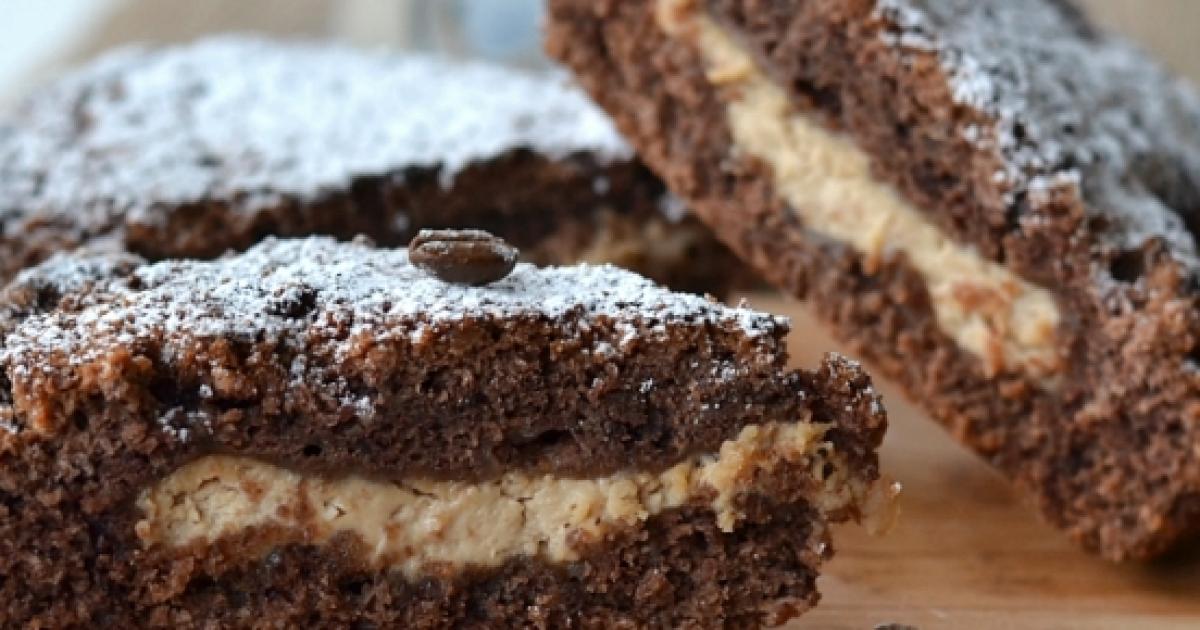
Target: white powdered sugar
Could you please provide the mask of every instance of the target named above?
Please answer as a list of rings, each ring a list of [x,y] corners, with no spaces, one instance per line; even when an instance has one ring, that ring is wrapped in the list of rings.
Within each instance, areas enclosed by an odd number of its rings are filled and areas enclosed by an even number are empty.
[[[1079,188],[1091,209],[1113,224],[1109,234],[1118,248],[1135,249],[1152,237],[1162,237],[1179,260],[1194,270],[1200,267],[1195,240],[1181,216],[1193,213],[1200,202],[1200,101],[1195,92],[1125,41],[1095,29],[1067,2],[1040,0],[877,0],[876,16],[889,23],[884,41],[919,54],[936,50],[956,101],[981,111],[996,122],[991,129],[970,128],[964,131],[970,141],[999,155],[1004,166],[995,179],[1009,191],[1009,203],[1059,187]]]
[[[7,199],[22,200],[20,208],[0,203],[0,210],[70,214],[86,210],[108,216],[129,215],[136,221],[155,222],[169,205],[212,199],[251,209],[289,197],[311,198],[330,190],[346,190],[357,177],[398,173],[409,167],[436,168],[446,184],[464,168],[523,148],[555,159],[584,152],[599,160],[629,159],[632,154],[607,117],[559,73],[537,75],[486,65],[423,56],[365,52],[336,46],[225,36],[165,50],[126,49],[110,53],[30,98],[8,123],[0,124],[0,190]]]
[[[635,274],[610,266],[538,267],[520,263],[506,279],[481,287],[446,283],[409,264],[406,250],[379,250],[365,245],[315,237],[301,240],[268,240],[241,255],[215,261],[170,261],[147,265],[103,281],[72,277],[73,271],[100,268],[63,254],[25,273],[18,282],[46,285],[44,278],[56,278],[65,290],[89,286],[79,311],[34,314],[16,326],[6,339],[1,362],[18,371],[38,362],[29,358],[57,355],[77,364],[140,339],[161,339],[168,357],[172,344],[208,339],[272,340],[340,356],[361,332],[380,340],[406,337],[417,341],[443,323],[471,319],[539,319],[571,328],[565,334],[591,329],[600,319],[606,319],[619,333],[627,328],[650,337],[670,326],[715,326],[733,330],[754,339],[783,332],[787,320],[741,308],[730,308],[698,296],[673,293]]]

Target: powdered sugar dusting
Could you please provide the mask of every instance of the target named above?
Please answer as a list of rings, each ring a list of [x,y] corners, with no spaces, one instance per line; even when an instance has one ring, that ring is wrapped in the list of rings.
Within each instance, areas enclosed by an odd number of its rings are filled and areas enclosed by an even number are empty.
[[[127,346],[139,339],[162,339],[165,344],[193,342],[198,339],[269,339],[310,349],[319,346],[342,357],[359,333],[368,333],[378,340],[397,338],[420,339],[442,323],[472,319],[534,317],[587,331],[600,317],[610,320],[618,331],[626,328],[637,331],[632,338],[651,336],[671,325],[717,326],[734,330],[753,338],[780,333],[787,325],[786,320],[742,308],[730,308],[697,296],[672,293],[637,275],[607,265],[545,268],[520,263],[508,278],[481,288],[445,283],[411,265],[404,250],[378,250],[365,245],[316,237],[302,240],[268,240],[241,255],[216,261],[169,261],[144,266],[96,285],[73,278],[71,270],[98,268],[63,255],[25,273],[19,282],[46,277],[58,278],[65,287],[91,286],[78,313],[55,311],[30,316],[8,335],[0,361],[16,369],[40,364],[29,357],[59,355],[77,364],[102,355],[118,345]]]
[[[604,114],[560,74],[536,75],[480,64],[460,63],[431,57],[365,52],[328,45],[274,42],[245,37],[226,36],[154,52],[136,47],[108,54],[30,99],[0,132],[0,187],[7,199],[26,199],[28,210],[74,214],[90,208],[102,223],[106,216],[129,215],[136,221],[158,222],[169,205],[216,198],[250,210],[289,196],[309,198],[330,190],[346,190],[358,176],[389,174],[410,167],[438,168],[444,182],[450,182],[464,167],[524,148],[556,159],[585,151],[599,160],[628,159],[632,154]],[[0,213],[20,210],[2,203]]]
[[[922,53],[935,50],[951,82],[951,90],[958,103],[978,109],[996,122],[991,129],[964,129],[968,139],[985,149],[997,151],[1005,168],[994,179],[1009,190],[1008,201],[1017,207],[1021,198],[1056,188],[1079,189],[1090,208],[1114,224],[1108,235],[1119,249],[1135,249],[1152,237],[1164,238],[1178,260],[1195,270],[1200,269],[1195,240],[1179,215],[1193,209],[1180,206],[1179,195],[1200,199],[1200,102],[1193,90],[1125,41],[1097,30],[1067,2],[1040,0],[877,0],[876,15],[890,24],[884,36],[888,43]]]

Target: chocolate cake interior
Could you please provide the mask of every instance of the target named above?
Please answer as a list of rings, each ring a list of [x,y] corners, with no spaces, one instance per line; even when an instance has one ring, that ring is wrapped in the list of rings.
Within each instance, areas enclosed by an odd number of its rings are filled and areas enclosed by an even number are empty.
[[[816,601],[815,572],[829,553],[827,523],[886,510],[891,490],[878,482],[876,455],[885,417],[866,376],[854,363],[832,356],[816,371],[787,371],[781,319],[664,291],[646,280],[611,267],[537,268],[522,264],[507,278],[480,288],[443,283],[410,264],[404,252],[314,239],[267,242],[223,261],[145,264],[129,256],[58,257],[23,275],[6,293],[3,363],[7,377],[0,441],[0,574],[22,579],[0,581],[5,624],[153,623],[401,624],[412,627],[585,623],[692,624],[715,620],[741,628],[790,617]]]
[[[623,4],[589,0],[551,1],[548,50],[572,68],[653,169],[738,253],[774,284],[808,300],[845,341],[899,382],[961,439],[1016,479],[1050,520],[1085,545],[1115,559],[1156,555],[1200,526],[1200,474],[1192,409],[1200,391],[1194,359],[1200,322],[1195,291],[1196,247],[1188,225],[1197,187],[1188,172],[1200,168],[1200,99],[1139,52],[1094,28],[1066,2],[933,0],[824,1],[674,0]]]

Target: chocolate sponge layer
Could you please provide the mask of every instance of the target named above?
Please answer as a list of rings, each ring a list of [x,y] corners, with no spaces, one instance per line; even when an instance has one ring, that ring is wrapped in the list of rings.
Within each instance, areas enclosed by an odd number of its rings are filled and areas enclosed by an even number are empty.
[[[807,300],[843,341],[899,383],[959,438],[1004,471],[1035,501],[1044,516],[1086,547],[1115,560],[1157,556],[1200,527],[1200,464],[1194,446],[1199,441],[1200,385],[1194,363],[1200,318],[1185,256],[1163,243],[1176,235],[1167,230],[1141,248],[1117,255],[1112,246],[1129,226],[1064,188],[1012,207],[993,177],[1002,156],[978,150],[960,133],[965,126],[988,122],[984,112],[957,104],[936,52],[911,52],[890,44],[901,34],[871,2],[762,2],[731,0],[679,4],[705,11],[759,60],[760,67],[788,93],[797,113],[811,117],[831,132],[851,138],[868,155],[879,181],[895,188],[947,234],[1054,294],[1063,318],[1056,336],[1066,363],[1052,384],[1014,370],[990,374],[939,327],[924,278],[901,254],[869,262],[850,247],[811,231],[777,193],[769,166],[744,157],[732,140],[725,110],[727,94],[712,86],[702,54],[685,39],[668,38],[655,19],[655,3],[617,3],[600,0],[555,0],[550,3],[548,50],[574,70],[585,88],[612,116],[642,158],[731,248],[777,286]],[[1112,51],[1117,47],[1080,26],[1078,13],[1060,13],[1060,3],[1038,3],[1037,19],[1069,41]],[[1129,57],[1131,66],[1143,63],[1149,81],[1160,75],[1151,62]],[[1166,123],[1146,120],[1145,129],[1156,132]],[[1010,7],[996,2],[994,13],[1008,15]],[[1102,178],[1111,174],[1088,169],[1085,177]],[[1120,105],[1141,112],[1142,102]],[[1186,204],[1164,209],[1167,218]]]
[[[8,608],[0,624],[67,625],[105,618],[115,624],[150,615],[166,624],[187,620],[241,623],[223,616],[310,615],[312,623],[399,618],[419,626],[478,622],[481,606],[512,622],[544,615],[625,616],[651,626],[658,617],[685,625],[708,615],[748,627],[761,621],[764,603],[796,599],[800,608],[816,598],[812,586],[827,521],[860,516],[856,499],[834,511],[809,506],[835,468],[855,488],[867,489],[879,476],[876,456],[886,419],[866,374],[855,363],[832,356],[815,370],[787,370],[783,320],[669,291],[611,266],[544,270],[520,264],[509,277],[482,288],[446,284],[409,263],[405,252],[314,239],[266,242],[242,255],[211,262],[187,261],[147,264],[127,255],[61,256],[22,275],[4,294],[0,489],[0,595]],[[580,563],[561,565],[525,557],[495,570],[428,567],[427,579],[406,581],[346,550],[359,542],[262,548],[259,530],[184,547],[148,546],[136,536],[139,494],[190,462],[212,454],[246,457],[317,476],[355,475],[381,481],[429,480],[488,481],[513,471],[587,480],[620,472],[661,472],[690,457],[714,453],[747,426],[796,423],[822,426],[821,457],[837,455],[828,471],[806,458],[755,481],[757,490],[734,497],[751,520],[726,533],[715,530],[711,500],[661,512],[607,541],[579,541]],[[513,602],[539,601],[544,613]],[[616,587],[650,581],[634,593]]]

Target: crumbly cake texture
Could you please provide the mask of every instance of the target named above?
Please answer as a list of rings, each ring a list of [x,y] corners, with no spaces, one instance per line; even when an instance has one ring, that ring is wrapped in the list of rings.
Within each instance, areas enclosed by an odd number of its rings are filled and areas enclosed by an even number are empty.
[[[214,261],[144,262],[131,255],[105,251],[60,255],[21,274],[4,293],[0,453],[0,626],[59,627],[78,625],[445,627],[756,627],[785,620],[816,602],[816,571],[829,554],[827,523],[869,516],[890,491],[878,481],[877,457],[886,417],[865,373],[852,361],[830,355],[816,371],[785,369],[786,320],[667,290],[609,265],[543,269],[520,263],[508,277],[482,287],[447,284],[408,263],[407,253],[317,237],[292,241],[267,240],[243,254]],[[642,483],[639,493],[599,501],[556,561],[553,548],[465,564],[443,563],[392,571],[359,537],[345,531],[319,540],[317,525],[357,515],[353,497],[331,499],[317,513],[294,507],[260,517],[259,524],[166,544],[210,518],[235,519],[237,501],[267,502],[282,492],[258,478],[222,489],[217,476],[198,484],[210,497],[184,495],[173,473],[223,457],[310,478],[300,486],[332,488],[339,478],[411,494],[388,527],[426,527],[428,519],[404,517],[441,493],[468,503],[496,482],[584,487],[603,476],[616,489]],[[525,497],[523,521],[541,520],[536,497]],[[444,512],[439,538],[458,532],[452,512]],[[156,510],[185,513],[180,522],[155,522]],[[489,537],[504,527],[497,513],[486,509]],[[768,436],[797,434],[790,452]],[[152,489],[165,484],[180,494],[155,497]]]
[[[402,245],[423,227],[482,227],[507,238],[537,264],[564,263],[586,258],[630,266],[684,290],[721,292],[738,268],[726,250],[664,195],[661,184],[638,164],[606,116],[560,73],[538,74],[426,56],[366,52],[337,46],[226,36],[166,49],[127,48],[108,54],[31,96],[0,128],[0,277],[7,281],[18,270],[72,246],[107,241],[153,259],[215,256],[249,246],[266,235],[328,234],[347,239],[362,233],[386,245]]]
[[[710,0],[622,3],[605,0],[551,0],[547,49],[572,69],[646,161],[735,251],[781,288],[807,299],[848,345],[898,381],[959,438],[1012,477],[1050,521],[1087,548],[1115,560],[1155,557],[1200,528],[1200,384],[1195,359],[1200,341],[1195,226],[1200,200],[1200,105],[1193,91],[1130,45],[1094,27],[1080,11],[1063,0],[896,0],[804,1]],[[789,124],[802,124],[864,156],[878,196],[906,205],[960,252],[1054,297],[1050,370],[982,359],[949,334],[929,269],[886,239],[872,252],[853,247],[814,226],[811,209],[787,202],[776,165],[741,144],[737,113],[756,81],[784,96]],[[713,33],[750,61],[714,66]],[[994,325],[984,341],[1009,333]],[[890,229],[867,221],[862,230]]]

